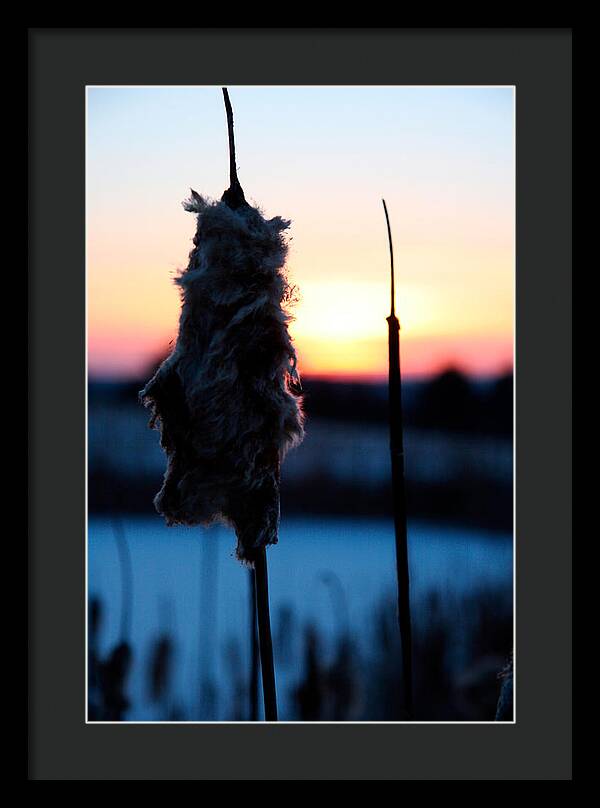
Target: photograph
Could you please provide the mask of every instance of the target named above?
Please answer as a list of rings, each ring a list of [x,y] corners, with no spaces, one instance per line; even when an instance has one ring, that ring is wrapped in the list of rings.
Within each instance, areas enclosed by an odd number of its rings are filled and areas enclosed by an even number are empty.
[[[85,602],[85,723],[515,723],[518,679],[515,594],[519,544],[515,536],[515,231],[515,85],[257,86],[87,84],[85,93],[86,462]]]

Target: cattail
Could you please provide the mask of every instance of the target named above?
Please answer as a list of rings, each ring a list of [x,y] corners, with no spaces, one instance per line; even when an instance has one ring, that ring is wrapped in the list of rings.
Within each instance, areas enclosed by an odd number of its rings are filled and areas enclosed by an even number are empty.
[[[391,275],[391,309],[388,317],[389,383],[388,387],[389,399],[390,450],[391,458],[392,485],[394,516],[398,602],[398,619],[402,648],[402,665],[404,706],[406,714],[410,720],[413,716],[412,644],[407,526],[405,490],[402,402],[399,333],[400,324],[395,312],[395,287],[393,246],[390,222],[386,202],[382,199],[386,220],[390,253]]]
[[[237,177],[232,111],[227,92],[223,89],[229,132],[230,186],[219,201],[211,201],[193,191],[183,208],[197,216],[197,229],[187,268],[176,279],[183,298],[177,340],[173,351],[139,395],[152,412],[151,425],[159,428],[168,463],[163,483],[154,504],[169,524],[204,525],[219,521],[232,525],[237,535],[237,558],[254,566],[257,577],[257,604],[262,658],[263,642],[270,646],[270,629],[265,625],[266,563],[264,548],[278,541],[280,464],[288,449],[303,439],[303,425],[295,351],[288,330],[287,307],[294,295],[284,271],[287,248],[285,233],[291,223],[279,216],[269,219],[247,202]]]
[[[155,499],[155,506],[169,524],[204,525],[220,520],[233,525],[238,536],[237,557],[253,563],[259,548],[276,542],[279,513],[279,464],[288,449],[303,438],[301,404],[291,388],[297,376],[295,351],[287,327],[288,317],[285,307],[293,295],[283,270],[287,249],[284,234],[290,223],[280,217],[265,219],[260,211],[246,202],[235,173],[235,156],[232,160],[232,183],[219,202],[211,202],[193,191],[183,208],[197,215],[197,229],[187,268],[175,279],[183,295],[177,345],[141,393],[142,400],[152,411],[151,425],[160,427],[162,445],[167,455],[167,469],[162,487]]]

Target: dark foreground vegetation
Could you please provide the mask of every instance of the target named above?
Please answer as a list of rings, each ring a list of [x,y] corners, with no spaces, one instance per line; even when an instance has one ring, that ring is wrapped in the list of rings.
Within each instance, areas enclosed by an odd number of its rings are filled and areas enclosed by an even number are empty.
[[[274,638],[277,669],[285,672],[291,666],[297,672],[288,693],[279,693],[285,708],[284,720],[311,721],[402,721],[400,651],[393,599],[384,598],[370,617],[371,630],[366,648],[342,626],[333,641],[324,639],[315,625],[299,625],[292,610],[283,607],[274,619]],[[494,721],[502,683],[502,673],[508,661],[507,649],[512,648],[512,599],[509,591],[483,591],[466,597],[448,607],[433,593],[417,610],[414,653],[415,719],[425,721]],[[103,604],[95,598],[90,602],[89,659],[89,720],[127,721],[132,698],[153,704],[155,720],[185,721],[215,719],[214,704],[220,703],[218,720],[250,720],[250,670],[244,669],[242,651],[237,640],[226,641],[219,650],[226,661],[227,682],[201,681],[197,683],[200,712],[189,713],[177,700],[171,679],[177,660],[177,641],[167,632],[160,633],[150,649],[131,648],[127,642],[120,643],[102,658],[98,651],[102,629]],[[135,656],[143,652],[144,692],[132,693],[129,673]],[[512,721],[512,710],[502,718]]]
[[[512,440],[512,374],[480,382],[450,370],[431,380],[404,384],[408,518],[511,533],[513,517]],[[282,720],[308,721],[395,720],[402,719],[400,654],[394,594],[381,593],[379,607],[364,618],[360,636],[341,617],[335,636],[325,635],[321,626],[302,623],[291,607],[278,609],[272,620]],[[340,384],[310,379],[304,381],[308,427],[306,441],[287,458],[282,487],[282,517],[295,515],[391,516],[386,384]],[[512,652],[512,589],[476,589],[456,600],[435,592],[413,605],[415,720],[438,721],[493,721],[503,680],[498,678]],[[165,624],[157,633],[151,648],[131,646],[131,631],[122,630],[123,641],[106,645],[106,612],[115,606],[98,600],[91,585],[89,640],[89,720],[130,720],[144,703],[155,720],[247,720],[252,716],[247,651],[238,637],[221,636],[213,652],[225,662],[226,678],[198,677],[184,704],[173,678],[181,662],[176,633]],[[147,428],[147,415],[136,400],[142,382],[89,382],[89,511],[93,514],[155,514],[151,501],[160,486],[165,464],[156,433]],[[503,721],[512,718],[512,703],[508,702]],[[118,569],[106,573],[118,577]]]

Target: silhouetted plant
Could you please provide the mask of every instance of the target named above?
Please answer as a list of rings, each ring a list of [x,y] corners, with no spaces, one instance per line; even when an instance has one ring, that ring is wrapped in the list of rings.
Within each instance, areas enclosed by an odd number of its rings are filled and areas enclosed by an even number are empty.
[[[234,528],[237,538],[237,557],[254,568],[260,656],[266,720],[278,720],[269,610],[266,546],[277,543],[280,513],[280,466],[288,449],[303,440],[303,421],[296,353],[288,329],[289,314],[286,310],[294,295],[284,269],[287,252],[285,233],[291,223],[279,217],[268,218],[247,202],[237,174],[233,113],[227,89],[223,88],[229,140],[230,184],[219,201],[211,202],[193,190],[183,208],[197,216],[197,228],[188,264],[176,279],[182,298],[178,335],[173,350],[139,394],[142,402],[152,411],[150,425],[159,429],[167,463],[163,484],[153,502],[168,524],[207,525],[219,520]]]
[[[132,652],[129,642],[119,642],[99,667],[100,689],[102,696],[102,707],[101,711],[103,720],[112,721],[123,721],[130,704],[125,692],[127,681],[132,659]]]
[[[150,700],[155,703],[165,703],[168,699],[173,659],[173,643],[169,635],[163,633],[152,645],[148,667],[148,688]]]
[[[92,721],[101,719],[102,707],[102,700],[100,676],[100,661],[99,642],[102,620],[102,603],[98,597],[92,596],[89,601],[88,610],[88,719]]]
[[[414,710],[413,695],[412,632],[408,546],[404,446],[403,432],[402,383],[400,352],[400,324],[395,312],[395,284],[393,248],[391,228],[386,202],[382,199],[386,220],[390,253],[391,275],[390,297],[391,301],[390,314],[387,318],[388,328],[389,382],[388,384],[391,475],[394,522],[397,592],[397,618],[401,641],[402,669],[401,685],[403,694],[404,718],[412,719]]]
[[[279,608],[277,615],[277,619],[275,635],[275,654],[278,666],[284,669],[291,667],[294,661],[296,633],[297,632],[295,616],[293,609],[289,604],[282,604]]]
[[[117,545],[121,578],[121,605],[120,640],[105,659],[98,662],[98,677],[101,700],[100,712],[103,721],[122,721],[129,706],[129,700],[125,693],[132,659],[132,650],[129,638],[131,630],[133,595],[133,575],[130,551],[122,521],[119,516],[114,516],[112,524]]]
[[[326,570],[319,575],[319,578],[328,590],[331,600],[333,615],[336,621],[339,634],[343,635],[348,633],[350,626],[347,601],[345,592],[338,576],[332,570]]]
[[[356,708],[358,689],[358,672],[354,645],[348,635],[340,635],[334,640],[333,659],[331,663],[327,663],[321,650],[322,645],[317,629],[313,626],[307,626],[304,635],[304,667],[301,680],[293,692],[294,699],[301,721],[346,721]]]
[[[247,687],[241,657],[239,642],[234,638],[230,638],[226,643],[224,652],[229,684],[232,695],[232,704],[229,719],[235,721],[247,720]]]
[[[303,678],[293,694],[298,708],[300,720],[305,721],[319,721],[322,717],[322,713],[325,685],[323,671],[319,663],[318,631],[313,626],[309,626],[305,629],[304,638],[304,671]]]
[[[257,615],[256,590],[256,580],[253,569],[249,569],[248,574],[248,592],[249,596],[248,605],[248,613],[250,624],[249,636],[250,646],[250,673],[248,687],[249,688],[248,699],[249,712],[248,719],[251,721],[258,721],[259,715],[259,694],[260,660]]]
[[[394,612],[395,600],[386,599],[375,610],[373,616],[374,628],[372,634],[374,640],[369,674],[366,681],[365,710],[370,720],[401,720],[403,716],[403,701],[399,685],[402,675],[400,639]]]
[[[130,704],[125,692],[132,659],[132,650],[129,642],[122,640],[102,659],[99,648],[103,609],[100,599],[96,597],[91,597],[89,607],[88,656],[88,717],[90,721],[123,721]]]
[[[327,687],[330,719],[334,721],[344,721],[350,718],[355,707],[358,693],[354,644],[347,634],[338,639],[334,660],[327,673]]]
[[[415,647],[416,684],[418,696],[419,711],[417,716],[419,720],[443,720],[451,717],[447,712],[451,699],[452,685],[450,672],[449,649],[452,638],[449,631],[454,615],[443,612],[439,595],[433,591],[426,596],[421,607],[420,629],[416,638]]]
[[[514,716],[513,709],[513,660],[512,655],[508,662],[498,676],[501,683],[501,690],[497,705],[495,719],[497,721],[512,721]]]

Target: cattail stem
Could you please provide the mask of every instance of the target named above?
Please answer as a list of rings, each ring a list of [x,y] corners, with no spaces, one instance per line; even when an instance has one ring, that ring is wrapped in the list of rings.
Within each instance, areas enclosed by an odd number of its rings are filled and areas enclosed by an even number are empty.
[[[258,705],[259,671],[260,667],[257,616],[256,589],[256,584],[254,570],[249,570],[248,574],[249,586],[250,643],[251,641],[250,656],[249,708],[249,721],[258,721]]]
[[[234,130],[233,112],[227,88],[222,88],[226,112],[228,128],[229,153],[230,163],[230,185],[232,188],[238,183],[236,161],[235,147]]]
[[[227,88],[222,88],[226,112],[228,131],[230,174],[230,187],[223,195],[223,199],[230,208],[236,209],[247,203],[246,202],[243,191],[238,179],[237,172],[235,145],[233,111]]]
[[[256,588],[256,606],[263,690],[265,721],[277,721],[277,704],[273,652],[270,623],[268,589],[268,576],[266,554],[265,547],[259,549],[254,565],[254,573]]]
[[[274,665],[269,613],[267,564],[264,546],[258,550],[254,563],[253,579],[254,589],[252,596],[255,603],[256,620],[251,624],[252,651],[251,692],[251,714],[257,715],[257,706],[253,702],[257,688],[256,680],[258,675],[255,649],[256,645],[256,630],[258,626],[258,641],[263,687],[265,721],[277,721],[277,709]],[[222,88],[228,127],[230,174],[230,187],[224,192],[222,199],[231,209],[235,210],[247,204],[237,176],[233,112],[227,88]]]
[[[401,387],[400,350],[399,338],[400,326],[399,321],[395,314],[393,245],[389,217],[385,200],[382,200],[387,224],[391,265],[391,310],[388,319],[389,371],[389,410],[390,444],[396,555],[396,564],[398,595],[398,618],[402,650],[402,671],[404,706],[408,720],[413,718],[412,645],[412,636],[410,606],[410,588],[408,554],[403,436],[402,425],[403,421]]]

